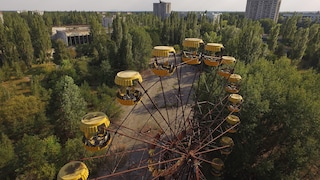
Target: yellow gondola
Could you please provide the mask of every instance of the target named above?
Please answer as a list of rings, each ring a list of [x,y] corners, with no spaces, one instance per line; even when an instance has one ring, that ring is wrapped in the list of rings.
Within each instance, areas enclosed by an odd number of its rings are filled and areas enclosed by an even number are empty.
[[[230,94],[228,98],[228,100],[234,104],[241,104],[243,101],[243,99],[241,95],[237,94]]]
[[[116,84],[122,87],[122,89],[119,89],[118,93],[117,94],[117,98],[116,98],[119,103],[123,105],[129,105],[127,106],[134,105],[140,101],[142,96],[142,93],[138,90],[135,89],[134,86],[137,82],[140,83],[142,82],[142,77],[139,72],[130,70],[128,70],[124,71],[118,72],[115,78],[115,84]]]
[[[227,106],[229,107],[227,107],[230,112],[239,112],[240,110],[240,106],[243,101],[243,99],[241,95],[237,94],[230,94],[228,98],[228,102],[229,101],[231,102],[231,104]]]
[[[204,56],[204,63],[209,66],[216,67],[220,65],[220,59],[219,57],[209,56]]]
[[[215,53],[216,52],[221,52],[224,47],[222,44],[218,43],[207,43],[205,47],[205,50]]]
[[[220,52],[221,52],[224,47],[222,44],[216,43],[207,43],[205,46],[205,50],[208,52],[210,52],[210,54],[206,55],[203,56],[204,60],[204,62],[206,65],[216,67],[220,65],[221,57],[219,57],[215,56],[215,53]]]
[[[84,133],[83,140],[84,146],[87,150],[92,151],[96,151],[107,148],[111,141],[110,133],[105,129],[110,126],[110,121],[108,117],[102,112],[91,112],[87,114],[82,118],[80,126],[80,130]]]
[[[233,138],[231,138],[227,136],[223,136],[220,141],[220,145],[223,146],[229,146],[220,150],[220,153],[224,155],[229,155],[232,151],[233,145],[234,147],[234,143],[232,139]]]
[[[87,179],[89,175],[89,171],[87,167],[83,162],[77,161],[73,161],[64,165],[60,170],[57,176],[57,180],[87,180]]]
[[[221,69],[217,72],[218,74],[219,75],[226,78],[230,78],[228,77],[232,74],[232,70],[228,68],[223,68]]]
[[[226,123],[225,129],[228,130],[229,128],[230,130],[227,132],[232,133],[236,133],[238,129],[239,128],[235,127],[231,129],[230,129],[232,126],[236,125],[236,124],[240,123],[240,118],[238,116],[234,115],[228,115],[226,119],[227,125]]]
[[[222,56],[222,59],[221,64],[225,64],[230,65],[236,62],[236,59],[234,57],[228,56]]]
[[[227,107],[230,112],[240,112],[241,109],[239,105],[235,105],[231,104],[229,105],[227,106],[229,107]]]
[[[236,61],[237,60],[233,57],[229,56],[222,56],[222,59],[220,64],[221,66],[218,72],[219,75],[226,78],[229,78],[232,73],[233,75],[233,67],[231,67]]]
[[[235,94],[239,92],[240,90],[240,83],[242,79],[242,77],[240,75],[236,74],[231,74],[228,78],[228,82],[229,82],[225,87],[224,89],[229,93]]]
[[[155,59],[155,63],[154,61],[151,65],[150,63],[150,68],[153,73],[159,76],[169,76],[173,74],[176,69],[176,68],[173,64],[169,64],[168,59],[163,59],[170,56],[170,54],[175,53],[175,49],[173,47],[169,46],[156,46],[153,48],[152,55]],[[163,62],[158,62],[161,61]]]
[[[240,90],[239,86],[235,84],[232,83],[225,86],[225,91],[229,93],[233,93],[234,94],[239,92]]]
[[[183,50],[182,61],[184,62],[191,65],[196,65],[201,63],[199,55],[197,51],[200,46],[204,43],[202,39],[196,38],[186,38],[183,42],[184,52]]]
[[[242,77],[238,74],[231,74],[228,79],[229,82],[234,83],[239,83],[242,79]]]
[[[222,175],[222,171],[224,166],[224,162],[219,158],[215,158],[212,160],[211,167],[212,165],[211,174],[215,176],[220,176]]]

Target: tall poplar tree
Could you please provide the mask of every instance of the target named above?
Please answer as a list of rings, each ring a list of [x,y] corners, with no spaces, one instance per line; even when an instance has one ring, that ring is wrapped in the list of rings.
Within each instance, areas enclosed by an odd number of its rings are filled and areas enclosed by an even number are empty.
[[[296,33],[297,29],[297,25],[299,18],[299,17],[295,15],[295,16],[290,17],[286,19],[286,21],[282,24],[280,32],[281,35],[285,44],[289,44],[289,45],[293,42],[295,33]]]
[[[119,51],[118,50],[119,64],[120,65],[118,71],[130,69],[134,68],[133,56],[132,51],[132,38],[128,31],[128,27],[127,27],[126,23],[123,22],[122,25],[123,33],[122,38],[123,36],[122,40]]]
[[[263,31],[259,23],[249,20],[244,20],[243,23],[239,37],[237,48],[238,48],[237,57],[238,58],[246,63],[250,63],[259,59],[264,51],[263,47],[264,48],[262,39]]]
[[[34,54],[35,58],[38,58],[37,62],[40,63],[47,62],[50,58],[48,54],[50,53],[51,47],[51,42],[50,35],[43,19],[40,15],[36,14],[32,14],[34,15],[30,15],[29,19],[30,33],[33,46],[34,50]]]
[[[289,57],[290,58],[294,60],[301,60],[305,53],[305,51],[307,47],[309,31],[309,28],[305,29],[303,28],[299,28],[295,34],[295,36],[288,55]]]
[[[29,30],[30,30],[28,25],[25,19],[21,18],[18,14],[14,14],[13,19],[13,29],[14,41],[18,51],[20,59],[21,60],[26,64],[26,66],[30,68],[31,67],[34,56],[33,55],[34,50],[33,49],[30,35]]]
[[[280,32],[280,26],[281,25],[277,24],[275,25],[271,28],[269,36],[267,41],[269,50],[273,52],[274,52],[277,47],[279,34]]]
[[[143,28],[139,27],[134,27],[136,28],[131,29],[130,33],[132,36],[132,50],[135,67],[136,69],[141,70],[146,69],[148,65],[150,58],[152,47],[152,41],[150,36]]]
[[[96,63],[100,65],[101,61],[109,59],[108,58],[108,50],[107,45],[108,39],[106,31],[103,27],[101,23],[95,18],[92,18],[91,21],[90,26],[91,24],[90,34],[92,43],[91,41],[91,43],[94,51],[94,49],[97,51],[98,55],[95,60]]]
[[[116,44],[117,48],[119,48],[122,41],[123,36],[123,32],[122,25],[123,18],[119,16],[116,16],[116,17],[113,21],[112,25],[113,29],[111,36],[111,38]]]

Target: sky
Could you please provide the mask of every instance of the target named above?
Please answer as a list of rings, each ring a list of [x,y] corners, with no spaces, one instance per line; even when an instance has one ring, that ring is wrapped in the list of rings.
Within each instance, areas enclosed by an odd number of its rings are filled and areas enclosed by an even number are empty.
[[[160,1],[156,0],[0,0],[0,11],[21,10],[26,10],[30,11],[34,10],[45,11],[153,11],[153,3]],[[246,4],[246,0],[162,0],[165,2],[171,2],[171,10],[174,11],[240,11],[245,11]],[[282,0],[280,10],[280,12],[291,11],[320,11],[320,0]]]

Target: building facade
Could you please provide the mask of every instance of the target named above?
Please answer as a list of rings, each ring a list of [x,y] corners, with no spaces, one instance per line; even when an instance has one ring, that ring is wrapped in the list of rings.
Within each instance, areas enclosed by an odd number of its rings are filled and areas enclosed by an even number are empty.
[[[283,13],[282,16],[286,19],[293,16],[299,16],[303,19],[301,20],[309,19],[313,22],[318,23],[320,23],[320,11],[316,12],[295,12],[289,13],[291,12],[285,13]]]
[[[245,15],[246,18],[256,20],[267,18],[269,18],[275,21],[276,22],[278,21],[280,5],[281,5],[281,0],[247,0]]]
[[[162,19],[163,19],[169,16],[171,12],[171,3],[167,2],[163,2],[160,0],[160,2],[158,3],[153,3],[153,11],[154,15],[155,15],[161,18]]]
[[[53,40],[55,40],[60,39],[64,41],[67,46],[74,46],[80,44],[86,44],[90,42],[90,26],[82,25],[75,26],[77,25],[73,26],[68,26],[56,27],[52,27],[52,34],[51,36]]]

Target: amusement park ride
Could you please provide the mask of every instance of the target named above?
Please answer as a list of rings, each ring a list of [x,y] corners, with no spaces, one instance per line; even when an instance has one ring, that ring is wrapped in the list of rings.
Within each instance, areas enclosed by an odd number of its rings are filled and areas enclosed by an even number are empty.
[[[129,110],[127,116],[118,124],[109,119],[107,115],[101,112],[92,112],[85,115],[81,120],[80,129],[83,133],[83,146],[90,151],[105,151],[105,157],[117,157],[115,161],[104,174],[98,177],[90,177],[90,179],[201,179],[210,179],[221,176],[224,170],[224,161],[232,151],[235,142],[232,137],[237,131],[240,121],[239,114],[243,100],[242,96],[238,94],[240,90],[241,76],[235,73],[236,58],[222,55],[224,46],[218,43],[204,43],[202,39],[194,38],[186,38],[183,42],[183,47],[181,61],[174,48],[169,46],[157,46],[153,48],[150,69],[157,78],[153,82],[145,83],[140,72],[129,70],[118,72],[114,81],[119,88],[116,98],[119,103]],[[85,179],[89,178],[89,170],[83,161],[72,161],[62,167],[57,177],[58,180]],[[200,82],[205,71],[209,74],[210,83],[204,85],[200,91]],[[114,151],[120,143],[129,145],[123,151]],[[125,141],[124,137],[130,140]],[[124,158],[125,162],[121,164]],[[133,124],[138,127],[134,128]]]

